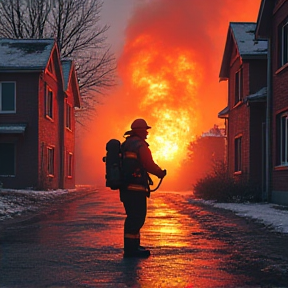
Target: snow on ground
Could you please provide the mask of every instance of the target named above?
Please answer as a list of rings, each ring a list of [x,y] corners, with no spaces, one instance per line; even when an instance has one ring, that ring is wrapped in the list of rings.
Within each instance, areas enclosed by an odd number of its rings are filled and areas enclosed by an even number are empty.
[[[241,217],[252,218],[258,221],[271,228],[275,231],[283,233],[288,233],[288,207],[280,205],[269,203],[217,203],[214,201],[210,201],[190,199],[191,203],[196,201],[219,208],[233,211],[237,215]]]
[[[1,221],[14,218],[28,212],[33,212],[39,210],[40,207],[48,206],[50,201],[55,198],[68,193],[76,191],[76,189],[58,190],[44,191],[24,190],[0,189],[0,225]]]
[[[33,212],[39,210],[40,207],[44,207],[49,205],[49,202],[57,197],[67,194],[71,195],[71,192],[83,191],[84,187],[79,187],[75,189],[43,191],[26,190],[22,190],[0,189],[0,222],[21,215],[27,212]],[[269,203],[217,203],[214,201],[207,201],[199,199],[193,199],[189,198],[190,203],[200,202],[206,205],[210,205],[219,208],[231,210],[241,217],[253,218],[278,232],[284,233],[288,233],[288,207]]]

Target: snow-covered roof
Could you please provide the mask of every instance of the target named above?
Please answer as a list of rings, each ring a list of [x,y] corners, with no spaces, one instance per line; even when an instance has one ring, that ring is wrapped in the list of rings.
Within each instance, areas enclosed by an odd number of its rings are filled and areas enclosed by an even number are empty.
[[[268,47],[267,41],[255,41],[255,35],[256,23],[239,22],[239,23],[235,22],[231,22],[230,25],[233,34],[239,53],[242,58],[249,57],[257,55],[257,56],[262,55],[265,57],[267,55]]]
[[[229,26],[221,67],[219,76],[220,80],[227,80],[229,77],[229,72],[230,66],[231,56],[233,52],[233,48],[236,46],[238,53],[242,59],[266,59],[268,51],[268,45],[266,40],[260,41],[255,41],[255,35],[256,23],[248,22],[231,22]]]
[[[25,124],[0,124],[0,134],[19,134],[24,133],[27,125]]]
[[[245,96],[244,102],[257,102],[266,101],[267,95],[267,87],[264,87],[262,88],[258,91],[257,92],[246,97]]]
[[[79,87],[76,74],[75,67],[73,64],[73,61],[69,59],[62,59],[61,62],[63,77],[63,82],[64,80],[63,87],[65,92],[67,92],[69,81],[72,85],[72,87],[74,99],[75,102],[74,103],[75,107],[79,107],[80,109],[80,94]]]
[[[47,64],[53,47],[55,43],[53,39],[0,39],[0,70],[41,70],[45,69]]]

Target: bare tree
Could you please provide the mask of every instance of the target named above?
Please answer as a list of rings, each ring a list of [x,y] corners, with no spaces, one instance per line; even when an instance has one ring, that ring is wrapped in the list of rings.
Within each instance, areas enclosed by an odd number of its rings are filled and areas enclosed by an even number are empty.
[[[82,107],[80,115],[85,115],[85,119],[94,111],[97,103],[99,94],[105,94],[105,90],[115,84],[115,78],[116,62],[114,57],[106,43],[106,38],[105,33],[110,27],[106,25],[102,26],[99,23],[103,0],[0,0],[0,37],[9,38],[32,38],[37,39],[48,38],[52,38],[56,39],[62,58],[69,58],[74,60],[79,80],[79,84],[82,100]]]

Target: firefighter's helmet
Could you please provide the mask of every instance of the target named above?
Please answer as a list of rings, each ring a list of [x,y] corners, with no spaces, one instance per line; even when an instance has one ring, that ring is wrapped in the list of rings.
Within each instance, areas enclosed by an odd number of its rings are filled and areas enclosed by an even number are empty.
[[[131,125],[131,129],[133,130],[144,129],[146,130],[152,128],[146,124],[148,123],[143,119],[141,118],[134,120],[132,124]]]

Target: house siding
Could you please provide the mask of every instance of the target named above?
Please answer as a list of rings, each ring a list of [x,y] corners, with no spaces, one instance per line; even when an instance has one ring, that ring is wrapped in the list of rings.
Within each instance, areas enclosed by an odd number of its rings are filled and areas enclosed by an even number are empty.
[[[71,91],[72,90],[68,88],[67,98],[65,100],[70,106],[71,104],[71,130],[67,128],[66,127],[66,109],[64,109],[65,113],[64,124],[64,135],[65,149],[64,153],[65,157],[64,162],[64,183],[65,187],[69,188],[73,188],[75,185],[75,165],[72,165],[72,177],[68,176],[68,157],[69,153],[72,153],[72,160],[74,164],[75,162],[75,125],[75,113],[73,113],[74,109],[74,100],[73,95]]]
[[[250,180],[262,186],[263,188],[264,170],[265,165],[264,156],[264,151],[265,151],[264,147],[265,139],[264,130],[266,118],[266,102],[264,103],[250,103],[249,107],[250,113],[250,133],[251,131],[249,151],[254,151],[250,155],[251,160],[250,163]]]
[[[259,188],[263,185],[264,173],[263,169],[264,157],[264,147],[262,143],[263,137],[263,129],[265,122],[266,103],[265,98],[261,100],[258,95],[254,97],[252,95],[267,86],[267,62],[265,53],[258,54],[256,50],[251,52],[244,49],[245,53],[243,54],[238,50],[239,44],[247,40],[245,33],[241,34],[240,27],[246,28],[249,24],[238,23],[237,37],[229,37],[229,33],[234,33],[230,25],[220,74],[220,78],[224,79],[228,79],[228,122],[226,127],[227,131],[227,163],[229,176],[244,182],[248,181],[252,184],[256,184]],[[242,68],[242,97],[241,101],[235,101],[236,89],[235,74]],[[241,137],[241,166],[240,171],[235,170],[236,153],[235,140]],[[236,28],[237,24],[233,22],[233,27]]]
[[[240,102],[236,105],[234,105],[235,100],[235,74],[239,69],[241,65],[243,69],[243,93],[244,97],[249,94],[249,64],[244,62],[242,63],[239,55],[230,68],[229,85],[229,101],[230,111],[229,115],[228,138],[228,170],[230,175],[235,177],[239,180],[248,180],[249,168],[249,116],[248,111],[246,105]],[[242,137],[242,168],[241,173],[235,173],[235,138]],[[232,53],[231,62],[235,58],[235,52]]]
[[[27,124],[26,130],[23,135],[7,134],[0,134],[0,142],[8,142],[16,144],[16,169],[15,177],[0,177],[0,181],[2,182],[4,187],[19,188],[36,187],[37,185],[38,165],[37,143],[38,135],[37,137],[38,118],[37,109],[38,101],[37,97],[38,93],[38,81],[39,73],[0,73],[0,81],[16,81],[16,113],[0,114],[0,123],[23,123]]]
[[[288,110],[288,69],[287,65],[279,69],[278,61],[279,57],[278,52],[278,28],[281,23],[288,17],[288,3],[286,0],[281,7],[279,6],[273,16],[272,39],[272,83],[273,81],[272,90],[272,142],[272,166],[273,164],[272,173],[272,201],[277,203],[288,204],[288,166],[277,167],[276,158],[277,154],[276,135],[277,131],[276,126],[276,118],[277,114],[283,111]]]
[[[59,188],[60,174],[59,166],[60,164],[60,143],[59,136],[60,138],[59,125],[59,99],[63,98],[59,95],[60,91],[56,79],[44,73],[40,81],[39,98],[39,128],[38,132],[39,136],[38,148],[39,154],[39,171],[42,171],[39,174],[39,188],[44,189],[54,189]],[[48,118],[45,114],[45,94],[48,86],[53,92],[53,119]],[[54,157],[54,175],[49,177],[48,173],[48,147],[53,147],[55,152]]]

